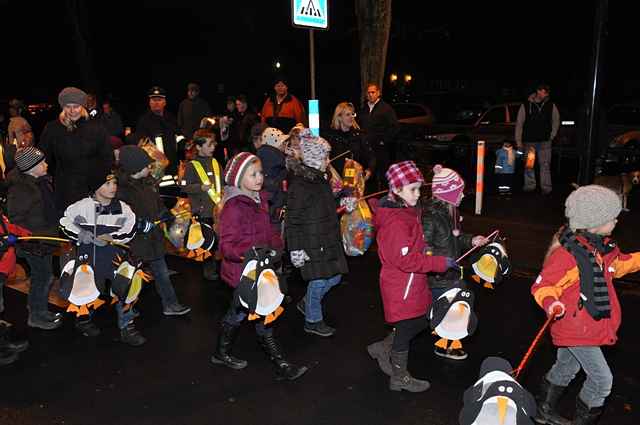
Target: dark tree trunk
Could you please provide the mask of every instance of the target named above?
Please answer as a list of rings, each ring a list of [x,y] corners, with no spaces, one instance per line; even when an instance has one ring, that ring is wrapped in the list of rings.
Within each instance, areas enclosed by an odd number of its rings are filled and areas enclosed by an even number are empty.
[[[388,44],[391,21],[392,0],[355,0],[360,42],[361,91],[361,100],[366,99],[366,86],[370,83],[376,83],[382,91],[382,86],[385,70]]]
[[[99,91],[98,82],[93,69],[92,57],[88,41],[88,30],[89,24],[86,6],[82,1],[74,0],[67,0],[66,2],[68,15],[73,29],[74,44],[76,52],[76,56],[82,84],[82,89],[91,91],[95,93]]]

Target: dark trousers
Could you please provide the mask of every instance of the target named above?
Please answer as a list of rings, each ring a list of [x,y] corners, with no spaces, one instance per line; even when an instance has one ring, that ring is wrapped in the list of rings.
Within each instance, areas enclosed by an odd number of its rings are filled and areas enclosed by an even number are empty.
[[[17,249],[17,255],[26,260],[30,269],[30,290],[28,296],[28,306],[31,314],[36,315],[40,314],[48,310],[48,297],[51,285],[53,281],[52,259],[52,255],[36,255],[20,249]]]
[[[414,318],[404,320],[394,323],[395,330],[395,334],[392,346],[392,351],[397,352],[404,352],[409,351],[411,340],[428,327],[428,321],[425,315]]]

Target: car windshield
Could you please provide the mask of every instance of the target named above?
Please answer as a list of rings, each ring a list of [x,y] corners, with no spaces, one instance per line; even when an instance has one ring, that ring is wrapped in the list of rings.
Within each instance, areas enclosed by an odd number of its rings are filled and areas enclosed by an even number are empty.
[[[414,104],[394,104],[393,107],[396,113],[398,119],[412,118],[427,115],[424,109],[420,105]]]
[[[630,105],[617,105],[610,109],[607,115],[607,119],[609,123],[614,125],[635,126],[640,126],[640,106]]]

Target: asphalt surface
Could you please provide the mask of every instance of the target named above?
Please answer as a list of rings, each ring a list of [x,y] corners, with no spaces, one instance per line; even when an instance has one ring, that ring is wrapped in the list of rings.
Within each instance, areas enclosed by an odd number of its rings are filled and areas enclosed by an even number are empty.
[[[0,369],[0,424],[35,424],[94,425],[279,424],[313,425],[336,424],[415,424],[456,425],[464,390],[477,380],[481,360],[490,355],[503,356],[516,367],[545,318],[528,292],[552,233],[562,221],[563,189],[549,197],[535,194],[516,194],[510,199],[487,197],[483,216],[474,216],[472,195],[463,202],[466,231],[486,234],[498,227],[506,238],[516,270],[512,276],[494,291],[474,286],[479,326],[475,335],[462,341],[470,356],[465,362],[442,359],[433,354],[434,337],[425,332],[413,341],[409,368],[415,376],[431,380],[432,388],[423,394],[396,393],[388,390],[388,379],[366,353],[366,345],[385,336],[388,330],[384,323],[378,285],[379,263],[374,249],[362,257],[351,258],[347,284],[337,286],[326,297],[324,307],[327,322],[337,328],[336,336],[325,339],[303,333],[303,318],[291,303],[277,323],[276,336],[280,339],[291,361],[311,367],[297,382],[275,382],[272,368],[256,342],[252,324],[244,324],[233,353],[249,362],[248,368],[238,372],[208,363],[214,348],[217,326],[230,301],[231,292],[223,283],[202,281],[199,264],[171,256],[168,265],[179,273],[172,278],[181,301],[193,307],[193,312],[185,318],[163,318],[158,295],[150,285],[144,289],[138,306],[141,316],[136,323],[149,342],[136,349],[113,341],[117,334],[113,308],[102,308],[95,319],[104,332],[93,340],[75,334],[70,316],[62,329],[50,332],[26,328],[25,295],[5,288],[7,309],[3,317],[14,323],[14,334],[30,339],[31,346],[17,363]],[[614,375],[614,388],[601,424],[640,424],[640,376],[636,362],[640,355],[636,324],[640,318],[640,293],[633,276],[620,285],[623,318],[619,343],[605,352]],[[555,350],[546,336],[519,381],[534,393],[541,376],[553,363]],[[638,230],[635,201],[631,212],[623,214],[615,235],[626,252],[640,248],[634,237]],[[573,415],[575,395],[584,376],[580,375],[561,404],[562,413]],[[293,279],[289,290],[295,302],[304,294],[305,286]]]

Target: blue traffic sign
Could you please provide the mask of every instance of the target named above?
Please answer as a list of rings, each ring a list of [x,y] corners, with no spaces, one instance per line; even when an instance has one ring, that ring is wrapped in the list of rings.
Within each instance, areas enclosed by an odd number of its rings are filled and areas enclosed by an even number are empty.
[[[292,0],[292,9],[293,25],[313,29],[328,29],[328,0]]]

